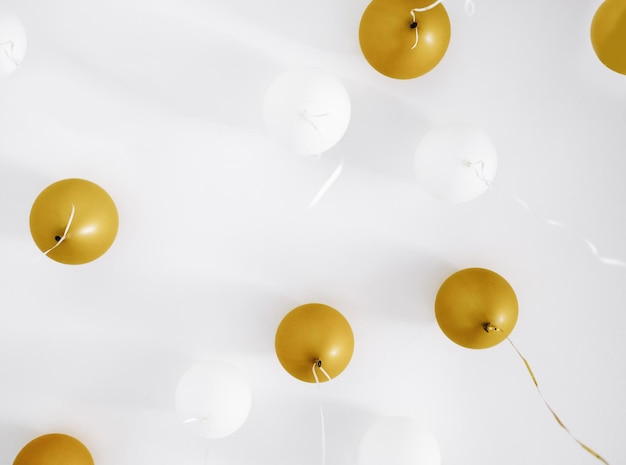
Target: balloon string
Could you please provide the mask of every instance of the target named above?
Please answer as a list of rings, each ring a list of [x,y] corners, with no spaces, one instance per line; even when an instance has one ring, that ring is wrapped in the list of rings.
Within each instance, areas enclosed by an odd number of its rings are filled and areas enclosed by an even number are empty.
[[[601,255],[597,246],[589,239],[582,235],[578,234],[579,239],[588,247],[594,257],[600,262],[606,265],[619,267],[625,269],[626,269],[626,262],[618,259],[604,256]],[[566,229],[569,229],[565,223],[552,219],[544,218],[537,214],[524,200],[513,194],[509,194],[514,200],[526,210],[544,222],[549,225]],[[494,183],[486,178],[484,171],[484,161],[472,161],[467,163],[467,165],[473,168],[476,175],[489,188],[494,188]]]
[[[436,0],[435,2],[425,7],[412,9],[410,12],[412,19],[412,24],[409,26],[415,30],[415,41],[411,49],[415,49],[418,43],[419,39],[419,31],[418,33],[419,26],[416,17],[415,12],[424,12],[429,10],[435,7],[441,3],[441,0]]]
[[[22,64],[21,61],[16,58],[15,59],[14,49],[14,45],[15,45],[13,41],[3,41],[5,42],[0,42],[0,47],[2,47],[5,55],[8,59],[14,63],[16,67],[21,67]]]
[[[317,204],[335,182],[341,173],[344,165],[343,156],[342,156],[337,167],[335,169],[329,178],[320,189],[308,205],[308,208],[312,208],[317,205]],[[323,137],[317,126],[311,118],[327,116],[330,113],[325,113],[310,115],[306,109],[304,109],[299,114],[300,118],[307,122],[315,131],[320,139],[324,142]],[[316,155],[321,157],[321,152]]]
[[[337,179],[343,170],[344,164],[343,155],[341,158],[337,166],[331,175],[318,192],[307,207],[310,208],[316,206],[319,201],[326,193],[334,183]]]
[[[56,244],[52,247],[42,253],[46,255],[60,245],[66,238],[69,230],[74,218],[75,212],[75,207],[73,203],[72,205],[72,209],[63,235],[58,239]]]
[[[550,406],[540,389],[535,375],[533,372],[529,363],[509,337],[506,337],[508,341],[515,350],[523,362],[539,394],[544,403],[556,421],[569,435],[576,442],[586,451],[602,462],[606,465],[610,465],[607,461],[595,451],[575,437],[562,421],[551,406]]]
[[[319,396],[318,396],[321,426],[322,455],[322,465],[325,465],[326,461],[326,442],[325,423],[325,419],[324,412],[321,399],[321,388],[318,376],[315,368],[319,368],[322,373],[327,377],[328,381],[332,380],[331,379],[327,372],[326,372],[322,366],[321,360],[316,360],[312,367],[312,371],[318,390]]]

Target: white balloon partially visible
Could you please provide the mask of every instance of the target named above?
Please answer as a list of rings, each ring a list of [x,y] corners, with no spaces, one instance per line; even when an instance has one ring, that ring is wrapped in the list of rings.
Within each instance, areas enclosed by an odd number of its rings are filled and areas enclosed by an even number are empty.
[[[278,76],[269,87],[266,92],[263,107],[263,119],[268,133],[280,144],[300,155],[314,155],[323,153],[338,143],[348,129],[351,115],[351,105],[349,95],[342,83],[335,77],[317,69],[299,69],[285,72]]]
[[[497,170],[497,153],[494,145],[486,133],[469,125],[457,124],[436,127],[427,133],[420,141],[417,147],[415,158],[415,170],[418,181],[429,193],[438,198],[455,203],[467,202],[479,196],[490,187]]]
[[[441,465],[441,456],[439,446],[434,436],[426,426],[409,417],[389,417],[378,421],[369,427],[362,438],[359,448],[358,465],[379,465],[383,464],[404,465]]]
[[[27,47],[27,37],[26,32],[22,23],[19,19],[14,16],[8,15],[0,15],[0,77],[5,77],[11,74],[20,67],[25,55]]]
[[[199,363],[186,372],[180,380],[177,387],[175,398],[176,409],[181,420],[193,430],[196,434],[213,439],[220,438],[230,435],[240,428],[248,417],[251,407],[251,392],[248,382],[240,371],[235,367],[225,362],[219,361]]]

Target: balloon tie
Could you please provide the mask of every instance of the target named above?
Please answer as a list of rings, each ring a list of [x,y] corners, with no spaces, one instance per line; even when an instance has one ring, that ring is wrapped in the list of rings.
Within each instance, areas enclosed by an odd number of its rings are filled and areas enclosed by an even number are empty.
[[[42,254],[46,255],[53,250],[59,246],[66,238],[69,230],[74,218],[75,212],[75,207],[73,203],[72,205],[72,209],[64,232],[62,236],[55,236],[55,240],[57,241],[55,245],[44,252]]]
[[[485,332],[489,333],[494,331],[503,332],[503,330],[495,326],[488,322],[486,324],[485,322],[482,326],[485,331]]]
[[[419,38],[418,27],[418,23],[414,12],[424,12],[429,10],[435,7],[441,3],[441,0],[437,0],[429,5],[425,7],[417,8],[413,8],[410,12],[413,21],[410,23],[410,27],[415,30],[415,41],[411,49],[415,49],[418,43]]]
[[[473,168],[476,175],[488,188],[493,188],[493,182],[486,177],[485,172],[485,162],[482,160],[476,160],[474,161],[466,161],[465,163],[467,167]]]
[[[321,399],[321,394],[318,396],[321,426],[322,455],[322,464],[325,465],[326,461],[326,444],[325,421],[324,412]],[[313,362],[312,371],[316,384],[318,388],[318,392],[321,393],[321,387],[317,373],[315,368],[319,368],[322,373],[328,378],[329,382],[331,379],[327,372],[326,372],[322,366],[322,361],[318,359]]]
[[[575,437],[565,425],[547,401],[541,391],[537,380],[528,361],[527,360],[509,337],[507,337],[508,342],[509,342],[523,362],[539,394],[545,405],[556,421],[569,435],[577,443],[586,451],[606,465],[610,465],[607,461],[595,451]]]
[[[329,113],[311,114],[308,113],[307,109],[302,109],[298,114],[299,117],[306,122],[311,125],[316,132],[320,135],[319,129],[311,118],[317,118],[321,117],[328,116]]]
[[[10,40],[8,41],[0,42],[0,47],[2,47],[4,52],[5,56],[18,67],[22,67],[22,62],[16,58],[14,53],[15,43]]]

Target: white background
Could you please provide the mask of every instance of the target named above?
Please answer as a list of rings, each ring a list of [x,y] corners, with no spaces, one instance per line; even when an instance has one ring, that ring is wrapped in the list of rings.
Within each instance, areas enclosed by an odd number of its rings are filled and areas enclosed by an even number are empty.
[[[442,281],[457,270],[475,265],[503,275],[515,289],[520,305],[519,321],[511,337],[532,365],[544,395],[573,434],[614,464],[626,463],[625,338],[626,269],[601,262],[584,241],[592,241],[602,256],[626,261],[624,162],[626,78],[605,68],[593,54],[588,31],[599,0],[511,2],[476,0],[476,13],[468,17],[461,0],[445,2],[453,32],[443,61],[428,74],[405,82],[387,78],[367,65],[358,44],[359,21],[368,1],[286,1],[140,0],[78,1],[4,0],[3,7],[21,17],[30,40],[22,68],[0,82],[0,464],[10,464],[21,448],[34,437],[55,431],[73,435],[87,445],[97,465],[165,464],[302,465],[319,464],[322,444],[318,401],[324,406],[327,465],[356,465],[360,438],[371,423],[386,415],[407,415],[427,423],[439,441],[444,465],[598,464],[553,420],[514,349],[507,342],[481,352],[459,347],[443,336],[434,318],[433,300]],[[279,73],[302,66],[318,67],[341,79],[351,98],[353,118],[338,146],[318,157],[298,157],[269,139],[262,122],[263,93]],[[121,218],[116,243],[103,257],[87,265],[67,266],[42,257],[31,238],[27,220],[34,199],[49,183],[78,176],[99,184],[114,198]],[[499,165],[493,188],[472,202],[454,205],[433,197],[416,182],[412,160],[419,140],[434,124],[465,121],[488,132],[497,149]],[[355,337],[355,353],[346,371],[320,389],[291,377],[278,363],[273,348],[276,327],[289,310],[307,302],[322,302],[337,308],[350,321]],[[190,434],[176,416],[173,397],[178,380],[196,361],[225,359],[245,371],[254,397],[249,418],[240,430],[227,438],[210,441]],[[313,209],[307,206],[343,158],[344,171]]]

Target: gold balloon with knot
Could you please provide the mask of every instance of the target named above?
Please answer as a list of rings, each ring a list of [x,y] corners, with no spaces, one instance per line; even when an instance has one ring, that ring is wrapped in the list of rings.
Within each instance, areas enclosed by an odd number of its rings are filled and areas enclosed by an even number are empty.
[[[447,50],[450,41],[451,29],[448,15],[443,5],[437,0],[373,0],[367,7],[362,16],[359,29],[359,39],[362,52],[369,64],[380,73],[389,77],[399,79],[411,79],[425,74],[430,71],[441,61]]]
[[[447,278],[441,286],[436,296],[435,303],[435,311],[436,319],[443,333],[452,341],[464,347],[475,349],[489,348],[498,344],[507,338],[512,331],[517,321],[518,313],[518,303],[516,295],[510,284],[501,276],[493,271],[482,268],[468,268],[458,271]]]
[[[107,192],[95,183],[82,179],[72,178],[56,182],[44,189],[35,200],[30,213],[30,229],[33,239],[40,250],[53,260],[66,264],[82,264],[93,261],[105,253],[113,243],[117,235],[119,219],[115,204]]]
[[[54,433],[37,437],[24,446],[14,460],[13,465],[94,465],[94,461],[91,454],[85,445],[75,438],[65,434]]]
[[[348,321],[340,312],[330,306],[318,303],[309,303],[295,308],[283,318],[277,329],[275,337],[275,350],[280,363],[287,372],[299,380],[307,382],[325,382],[338,376],[349,365],[354,349],[354,338],[352,330]],[[319,369],[321,375],[316,375]]]

